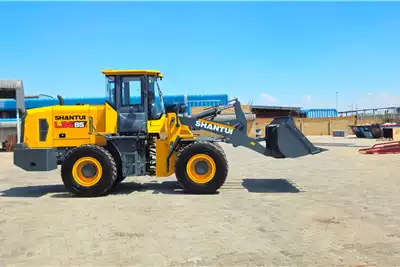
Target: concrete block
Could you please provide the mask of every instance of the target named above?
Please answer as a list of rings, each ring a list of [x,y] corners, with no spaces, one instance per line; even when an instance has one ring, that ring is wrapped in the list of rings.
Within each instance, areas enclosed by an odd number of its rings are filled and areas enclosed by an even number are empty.
[[[342,130],[333,130],[332,134],[334,138],[335,137],[347,137],[348,135],[348,131]]]

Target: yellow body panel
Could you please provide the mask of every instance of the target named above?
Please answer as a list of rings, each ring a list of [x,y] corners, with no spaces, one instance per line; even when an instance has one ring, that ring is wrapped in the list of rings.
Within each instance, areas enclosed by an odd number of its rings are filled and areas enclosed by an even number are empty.
[[[174,173],[175,171],[174,165],[175,165],[176,156],[176,152],[173,153],[170,158],[169,163],[169,171],[167,171],[167,167],[166,160],[168,155],[169,149],[169,142],[166,140],[157,140],[156,143],[156,177],[168,177]]]
[[[106,141],[104,137],[98,135],[93,131],[89,134],[90,125],[88,117],[92,117],[94,126],[97,131],[102,134],[111,134],[116,133],[117,127],[117,113],[107,102],[103,105],[78,105],[74,106],[60,105],[55,106],[31,109],[27,111],[27,116],[25,120],[24,135],[24,143],[30,148],[72,147],[87,144],[92,144],[105,145]],[[46,140],[40,141],[39,119],[46,119],[48,126]]]
[[[147,123],[148,132],[149,134],[154,133],[166,133],[166,128],[165,130],[167,118],[166,115],[162,115],[162,116],[160,119],[156,120],[149,120]]]
[[[173,152],[170,159],[169,170],[167,170],[166,160],[170,148],[170,144],[174,142],[179,137],[183,139],[195,139],[195,138],[188,126],[182,125],[179,121],[179,127],[176,126],[180,118],[174,113],[168,113],[166,118],[163,120],[164,124],[163,126],[159,126],[162,122],[157,122],[152,130],[160,129],[161,131],[165,131],[167,134],[166,140],[156,140],[156,177],[167,177],[171,175],[175,172],[175,167],[176,151]]]
[[[107,70],[101,70],[102,74],[107,75],[111,75],[115,76],[122,75],[151,75],[159,77],[161,77],[163,76],[159,70],[115,70],[109,69]]]
[[[53,107],[41,107],[43,108],[38,108],[27,110],[28,115],[25,120],[24,125],[24,138],[23,142],[30,148],[49,148],[53,147],[53,126],[52,113]],[[43,118],[47,119],[48,125],[48,130],[47,137],[45,141],[40,141],[39,134],[40,136],[39,127],[39,119]]]
[[[118,115],[117,111],[113,108],[107,103],[105,103],[105,128],[104,132],[107,133],[117,133],[118,125]]]

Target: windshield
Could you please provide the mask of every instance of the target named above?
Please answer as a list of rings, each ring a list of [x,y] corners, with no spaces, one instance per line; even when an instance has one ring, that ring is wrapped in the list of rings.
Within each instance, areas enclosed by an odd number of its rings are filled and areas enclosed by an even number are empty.
[[[153,77],[149,79],[149,89],[154,92],[154,103],[152,107],[151,112],[153,116],[154,119],[159,119],[164,113],[165,115],[165,109],[163,96],[157,78]]]

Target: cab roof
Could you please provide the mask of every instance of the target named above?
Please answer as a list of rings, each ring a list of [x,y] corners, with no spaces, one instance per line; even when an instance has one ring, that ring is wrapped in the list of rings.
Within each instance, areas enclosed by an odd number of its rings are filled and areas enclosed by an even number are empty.
[[[109,76],[128,75],[147,75],[154,76],[162,78],[163,76],[159,70],[117,70],[110,69],[106,70],[103,70],[101,71],[104,75]]]

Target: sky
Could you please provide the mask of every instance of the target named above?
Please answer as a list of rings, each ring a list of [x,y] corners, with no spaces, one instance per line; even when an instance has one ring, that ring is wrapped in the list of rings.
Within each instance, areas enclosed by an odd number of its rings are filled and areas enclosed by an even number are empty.
[[[100,69],[158,69],[165,75],[161,85],[165,95],[180,94],[227,94],[231,97],[237,97],[245,104],[298,106],[306,108],[336,108],[336,94],[340,111],[352,108],[371,108],[400,105],[400,3],[359,2],[349,3],[338,2],[326,3],[310,2],[306,3],[236,2],[123,2],[117,3],[107,2],[21,3],[1,2],[0,7],[0,79],[23,79],[26,94],[59,94],[65,97],[100,97],[105,95],[105,82]]]

